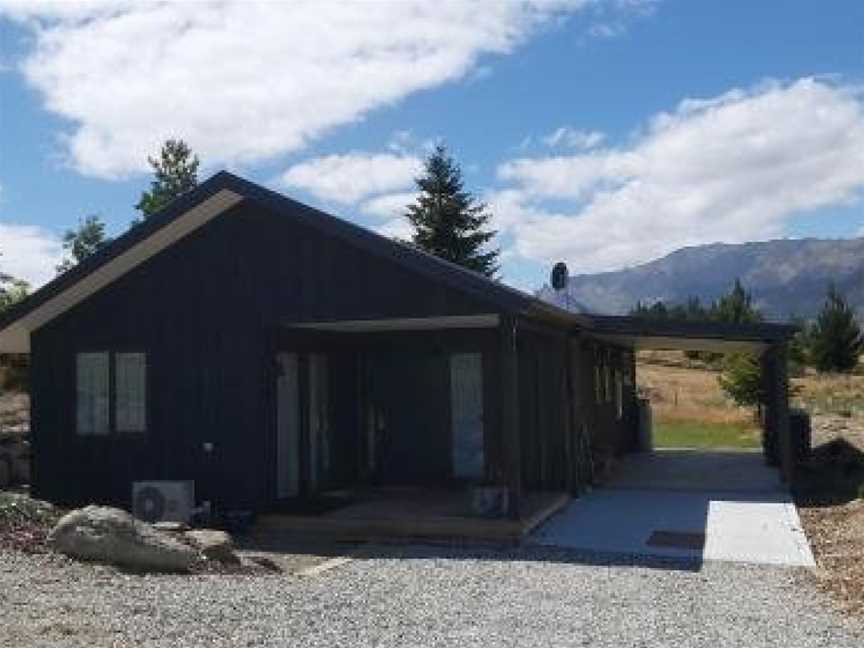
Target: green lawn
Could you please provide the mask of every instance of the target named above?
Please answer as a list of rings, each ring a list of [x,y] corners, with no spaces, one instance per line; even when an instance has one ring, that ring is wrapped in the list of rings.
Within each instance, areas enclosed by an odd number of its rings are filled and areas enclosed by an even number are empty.
[[[761,444],[759,430],[745,425],[725,423],[711,423],[691,421],[669,421],[654,423],[654,447],[729,448],[758,448]]]

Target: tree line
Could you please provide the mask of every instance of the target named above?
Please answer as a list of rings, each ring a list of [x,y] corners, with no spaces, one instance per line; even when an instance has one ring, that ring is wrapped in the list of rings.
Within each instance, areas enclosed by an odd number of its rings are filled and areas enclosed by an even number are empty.
[[[817,316],[813,321],[792,318],[799,330],[788,344],[788,359],[791,374],[801,374],[808,365],[820,372],[850,372],[856,369],[864,352],[864,334],[852,308],[833,283],[827,287],[825,299]],[[731,289],[714,302],[704,305],[698,297],[692,297],[682,304],[667,304],[661,301],[649,305],[638,302],[630,312],[632,316],[654,319],[689,321],[714,321],[734,323],[753,323],[763,321],[763,314],[754,306],[751,292],[744,287],[740,279],[736,279]],[[751,354],[737,353],[724,355],[702,352],[688,352],[688,357],[701,359],[711,364],[718,364],[722,370],[718,379],[722,389],[733,401],[742,406],[758,406],[764,399],[759,360]]]

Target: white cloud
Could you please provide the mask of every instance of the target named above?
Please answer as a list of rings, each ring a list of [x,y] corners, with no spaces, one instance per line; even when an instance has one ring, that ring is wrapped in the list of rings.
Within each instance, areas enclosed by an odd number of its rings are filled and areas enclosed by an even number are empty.
[[[409,155],[381,153],[353,152],[341,155],[332,155],[311,159],[290,167],[281,177],[281,181],[285,186],[304,189],[320,199],[346,204],[353,204],[369,196],[406,188],[412,185],[422,166],[422,159]]]
[[[625,24],[621,22],[612,22],[610,23],[596,23],[589,28],[589,34],[596,38],[606,39],[615,38],[624,34],[628,30]]]
[[[35,289],[55,277],[55,266],[61,261],[63,254],[62,245],[58,237],[45,229],[36,226],[8,223],[0,223],[0,272],[8,274],[16,278],[25,280]]]
[[[376,217],[381,218],[395,219],[403,216],[407,210],[406,207],[414,202],[417,196],[416,192],[400,192],[380,195],[367,201],[360,206],[360,210],[365,214]]]
[[[768,82],[749,90],[735,90],[710,100],[684,100],[673,112],[656,115],[628,147],[597,149],[579,155],[516,159],[500,166],[497,174],[511,186],[497,194],[500,222],[510,230],[520,256],[546,263],[559,259],[568,260],[575,271],[593,271],[611,269],[657,257],[683,246],[719,241],[734,242],[781,236],[791,215],[827,206],[849,204],[861,199],[864,188],[864,100],[859,90],[808,77],[791,83]],[[549,200],[555,200],[555,209],[548,208]]]
[[[398,238],[404,240],[410,240],[413,233],[413,230],[409,222],[404,218],[395,218],[374,229],[380,235],[390,238]]]
[[[548,135],[542,138],[543,143],[550,147],[565,147],[585,150],[593,148],[601,144],[605,138],[605,134],[599,131],[585,131],[565,126],[557,129]]]
[[[508,54],[540,27],[593,4],[590,0],[527,0],[508,2],[397,0],[376,3],[299,0],[292,2],[241,2],[213,0],[206,2],[29,3],[18,0],[0,0],[0,10],[33,32],[35,45],[20,65],[27,82],[41,94],[45,107],[71,123],[63,141],[70,163],[82,173],[111,178],[146,170],[146,158],[167,136],[183,137],[207,164],[215,166],[255,162],[300,149],[333,128],[362,119],[368,112],[394,103],[415,92],[464,78],[481,69],[483,56]]]

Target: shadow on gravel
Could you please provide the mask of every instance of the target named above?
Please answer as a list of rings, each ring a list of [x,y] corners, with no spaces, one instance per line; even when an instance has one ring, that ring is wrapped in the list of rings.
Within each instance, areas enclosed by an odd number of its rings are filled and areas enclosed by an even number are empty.
[[[461,541],[432,541],[421,538],[398,541],[340,542],[323,539],[313,542],[307,539],[296,539],[284,536],[260,537],[245,539],[242,544],[246,550],[264,550],[271,553],[291,555],[305,554],[310,556],[331,557],[348,556],[356,560],[454,560],[508,562],[540,562],[605,567],[626,567],[695,572],[701,571],[703,561],[699,558],[683,558],[568,549],[535,545],[522,545],[518,546],[494,544],[468,543]]]
[[[359,558],[380,559],[444,560],[480,560],[518,562],[541,562],[599,567],[627,567],[657,569],[661,570],[697,572],[701,570],[703,563],[701,558],[685,558],[629,554],[614,552],[590,551],[538,546],[502,547],[477,547],[430,544],[421,544],[398,546],[376,544],[372,546],[365,546],[359,553]]]

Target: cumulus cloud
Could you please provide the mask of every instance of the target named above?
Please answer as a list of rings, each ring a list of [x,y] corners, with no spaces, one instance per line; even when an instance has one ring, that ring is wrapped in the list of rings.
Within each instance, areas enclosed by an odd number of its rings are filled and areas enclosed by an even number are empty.
[[[336,127],[359,120],[375,109],[390,105],[415,92],[464,78],[482,66],[483,56],[508,54],[540,27],[593,4],[590,0],[524,0],[517,2],[395,0],[376,2],[373,10],[363,2],[239,2],[220,0],[201,2],[30,3],[19,0],[0,0],[0,11],[32,31],[34,46],[19,66],[27,81],[41,95],[45,108],[70,122],[63,139],[69,163],[85,174],[110,178],[146,170],[146,157],[167,137],[182,136],[209,165],[233,165],[258,161],[297,150]]]
[[[373,229],[380,235],[390,238],[397,238],[401,240],[410,240],[413,233],[413,230],[409,222],[404,218],[393,218],[382,225]]]
[[[360,206],[360,210],[365,214],[379,218],[395,219],[401,217],[405,214],[407,206],[415,202],[417,196],[416,192],[400,192],[380,195],[367,201]]]
[[[579,149],[588,149],[593,148],[601,144],[605,138],[605,134],[599,131],[585,131],[565,126],[559,128],[542,138],[543,143],[550,147],[563,147]]]
[[[851,204],[860,199],[864,188],[864,100],[859,89],[808,77],[790,83],[768,82],[747,90],[737,89],[711,99],[682,101],[673,111],[655,116],[627,147],[596,149],[576,155],[515,159],[500,165],[497,176],[510,185],[492,196],[500,225],[512,234],[516,250],[522,257],[543,262],[566,258],[579,271],[607,270],[647,260],[686,246],[718,241],[735,242],[780,236],[792,215],[828,206]]]
[[[63,256],[62,244],[58,237],[48,230],[35,226],[0,222],[0,272],[25,280],[35,289],[55,277],[55,268]]]
[[[384,153],[354,152],[340,155],[332,155],[311,159],[290,167],[280,178],[285,187],[304,189],[320,199],[346,204],[353,204],[369,196],[406,188],[411,185],[422,166],[422,159],[411,155]]]

